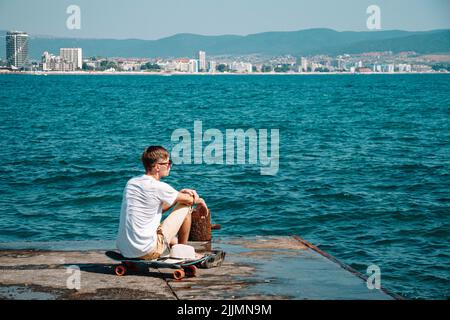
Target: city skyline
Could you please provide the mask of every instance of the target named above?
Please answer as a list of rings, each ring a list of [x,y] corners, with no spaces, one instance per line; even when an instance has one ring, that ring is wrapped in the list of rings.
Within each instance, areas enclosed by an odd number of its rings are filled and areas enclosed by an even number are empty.
[[[284,57],[267,60],[263,62],[259,61],[255,64],[248,62],[232,60],[224,61],[208,60],[205,51],[198,51],[198,59],[181,58],[169,59],[143,59],[111,58],[106,57],[98,59],[93,57],[82,59],[82,48],[59,48],[61,55],[57,56],[47,51],[43,53],[41,63],[27,64],[25,71],[64,72],[83,71],[118,72],[139,72],[188,73],[192,74],[201,73],[255,73],[305,73],[316,72],[323,73],[336,72],[363,73],[426,72],[450,72],[449,66],[436,64],[430,65],[431,60],[425,59],[413,52],[404,52],[394,56],[391,52],[375,52],[352,55],[345,54],[334,57],[319,55],[307,58],[302,56],[297,58],[289,55]],[[20,66],[15,64],[8,60],[8,66],[12,67],[11,71],[18,70]],[[23,61],[27,60],[26,53],[22,56]],[[7,49],[14,55],[16,50]]]
[[[13,71],[17,70],[26,71],[55,71],[59,72],[88,71],[114,72],[119,71],[158,72],[211,73],[222,72],[247,73],[260,72],[264,73],[271,72],[280,73],[339,72],[362,73],[383,72],[387,73],[402,72],[446,72],[450,71],[449,65],[432,63],[439,61],[449,61],[450,55],[421,55],[409,49],[396,54],[389,50],[366,52],[352,55],[348,54],[332,55],[317,54],[307,58],[302,55],[296,57],[289,54],[262,60],[256,55],[233,59],[225,58],[210,60],[206,58],[206,53],[203,48],[197,52],[197,59],[179,57],[174,59],[149,58],[143,59],[120,57],[92,57],[83,59],[82,48],[68,47],[59,47],[59,57],[46,48],[42,54],[40,63],[28,60],[28,33],[20,31],[7,31],[6,36],[6,68],[0,60],[0,69]]]
[[[290,31],[317,28],[329,28],[339,31],[368,31],[366,24],[368,15],[366,11],[369,6],[375,4],[381,8],[381,30],[389,30],[398,29],[412,31],[422,31],[436,29],[450,29],[450,23],[446,13],[450,11],[450,2],[445,0],[426,1],[422,0],[407,1],[403,0],[393,1],[379,0],[375,3],[371,0],[343,0],[338,3],[330,0],[315,1],[283,0],[279,1],[267,0],[257,2],[232,0],[224,1],[214,1],[198,0],[193,3],[173,0],[162,3],[154,1],[135,1],[125,4],[119,0],[89,2],[85,0],[71,1],[58,1],[46,0],[38,2],[0,0],[0,30],[34,30],[34,34],[59,37],[155,40],[181,33],[191,33],[205,35],[245,35],[273,31]],[[69,15],[66,11],[70,5],[77,5],[80,9],[80,28],[69,29],[66,24]]]
[[[185,38],[177,37],[178,45],[169,45],[166,49],[175,49],[184,43],[189,43],[190,51],[197,47],[197,59],[185,58],[193,55],[169,53],[169,57],[147,56],[145,61],[136,57],[120,55],[87,55],[83,61],[81,40],[74,43],[64,43],[58,48],[60,55],[54,55],[55,49],[47,40],[44,49],[40,54],[41,62],[37,63],[32,57],[28,57],[28,34],[22,31],[12,30],[6,32],[5,42],[6,62],[0,61],[0,66],[14,70],[45,71],[75,71],[79,70],[90,71],[153,71],[198,73],[199,72],[235,72],[239,73],[268,72],[361,72],[414,72],[449,71],[449,65],[436,64],[436,62],[449,62],[449,44],[442,37],[449,39],[450,30],[422,32],[388,31],[376,34],[369,32],[339,32],[329,29],[311,29],[293,33],[283,32],[267,34],[260,34],[255,37],[227,37],[223,45],[229,49],[234,40],[245,38],[253,44],[249,53],[213,55],[214,60],[207,59],[205,50],[215,49],[211,45],[212,36],[205,42],[204,37],[192,36]],[[299,47],[292,46],[288,50],[286,44],[307,43],[306,47],[319,43],[327,43],[322,49],[339,44],[339,40],[342,47],[338,53],[318,51],[314,54],[297,51]],[[282,54],[270,54],[254,51],[256,47],[264,51],[261,43],[270,44],[270,48],[280,44],[286,51]],[[348,45],[352,43],[360,46],[357,52]],[[224,37],[215,37],[214,44],[224,40]],[[421,42],[422,46],[410,47],[414,42]],[[149,52],[147,48],[141,46],[140,51]],[[238,40],[237,45],[241,47],[245,44]],[[382,46],[390,41],[391,45],[387,47]],[[424,47],[429,51],[421,52]],[[283,42],[277,42],[280,36]],[[436,47],[436,41],[441,43]],[[438,57],[432,56],[436,52]],[[354,60],[352,56],[360,60]],[[396,46],[400,42],[400,47]]]
[[[323,54],[335,55],[350,53],[375,52],[391,51],[393,52],[412,51],[422,54],[443,53],[450,53],[450,30],[436,30],[425,32],[411,32],[398,30],[377,32],[341,32],[330,29],[311,29],[292,32],[275,32],[263,33],[247,36],[215,36],[207,37],[190,34],[183,34],[159,40],[87,39],[44,37],[35,36],[33,31],[26,30],[33,44],[30,48],[29,57],[33,59],[39,59],[44,51],[54,53],[65,47],[84,47],[86,56],[132,57],[136,58],[163,57],[193,57],[199,50],[207,51],[209,55],[230,55],[239,56],[252,55],[279,56],[289,54],[299,56]],[[5,42],[1,40],[0,45],[0,60],[4,57]],[[0,33],[0,39],[5,37]],[[4,31],[5,36],[9,31]]]

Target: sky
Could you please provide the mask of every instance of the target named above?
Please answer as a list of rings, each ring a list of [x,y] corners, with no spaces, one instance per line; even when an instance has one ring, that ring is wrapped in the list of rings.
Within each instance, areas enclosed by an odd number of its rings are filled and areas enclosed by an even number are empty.
[[[340,31],[368,31],[366,23],[369,16],[366,11],[370,5],[376,5],[380,8],[381,18],[381,30],[389,30],[396,29],[412,31],[418,31],[438,29],[450,29],[450,0],[230,0],[93,0],[0,0],[0,30],[21,30],[33,35],[48,35],[62,37],[136,39],[158,39],[180,33],[192,33],[206,35],[215,35],[232,34],[243,35],[271,31],[292,31],[313,28],[329,28]],[[70,5],[77,5],[80,9],[80,29],[68,29],[66,22],[70,15],[66,11]]]

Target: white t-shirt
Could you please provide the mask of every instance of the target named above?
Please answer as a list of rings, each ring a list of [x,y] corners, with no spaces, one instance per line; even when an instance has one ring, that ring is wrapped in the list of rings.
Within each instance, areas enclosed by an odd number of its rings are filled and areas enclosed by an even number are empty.
[[[157,237],[156,232],[161,220],[163,202],[169,205],[174,203],[179,192],[166,183],[159,181],[148,175],[142,175],[129,180],[124,190],[121,211],[120,222],[116,245],[123,256],[130,258],[136,258],[145,255],[156,248],[156,243]]]

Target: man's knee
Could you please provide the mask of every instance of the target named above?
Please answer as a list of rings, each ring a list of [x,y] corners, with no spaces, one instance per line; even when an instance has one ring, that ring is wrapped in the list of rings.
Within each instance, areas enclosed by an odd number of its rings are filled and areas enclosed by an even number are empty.
[[[190,206],[185,204],[179,203],[177,203],[174,207],[173,211],[184,208],[190,208]]]
[[[176,237],[173,237],[170,241],[170,243],[169,243],[171,247],[174,245],[178,244],[178,237],[174,236]]]

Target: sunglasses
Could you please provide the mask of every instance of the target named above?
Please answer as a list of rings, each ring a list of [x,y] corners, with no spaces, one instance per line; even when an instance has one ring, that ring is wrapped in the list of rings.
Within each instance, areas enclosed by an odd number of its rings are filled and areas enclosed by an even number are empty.
[[[171,167],[173,164],[172,160],[167,161],[169,162],[157,163],[160,165],[168,165],[168,167]]]

